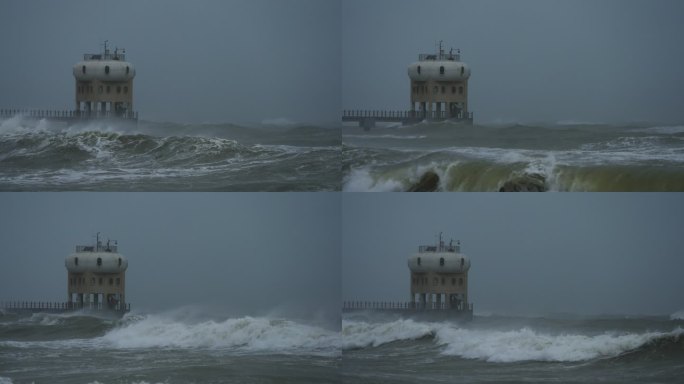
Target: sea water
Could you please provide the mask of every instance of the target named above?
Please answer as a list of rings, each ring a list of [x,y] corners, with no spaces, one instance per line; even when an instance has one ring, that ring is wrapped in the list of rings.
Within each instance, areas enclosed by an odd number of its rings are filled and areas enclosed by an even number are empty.
[[[343,342],[343,356],[340,370],[344,383],[469,383],[532,382],[593,383],[598,382],[623,383],[679,383],[684,375],[684,318],[680,316],[664,317],[581,317],[569,315],[558,315],[543,317],[482,316],[476,314],[472,322],[462,323],[443,321],[428,322],[368,313],[345,315],[342,325]]]
[[[188,124],[140,122],[136,125],[103,121],[68,125],[64,123],[16,117],[0,121],[0,190],[8,191],[83,190],[106,191],[332,191],[341,189],[340,156],[340,129],[312,125],[273,125],[243,126],[232,124]]]
[[[146,314],[128,314],[119,320],[105,319],[77,314],[61,315],[50,314],[16,315],[6,313],[0,316],[0,383],[208,383],[337,383],[340,355],[338,329],[282,318],[252,317],[207,318],[203,319],[170,313]]]
[[[515,189],[531,179],[539,184],[540,189],[551,191],[684,191],[684,126],[639,123],[631,124],[608,124],[577,122],[565,122],[549,124],[514,124],[466,125],[448,122],[438,123],[423,123],[410,126],[379,126],[367,131],[355,126],[344,126],[342,132],[343,191],[405,191],[420,180],[421,176],[430,170],[439,176],[438,191],[498,191],[507,185]]]

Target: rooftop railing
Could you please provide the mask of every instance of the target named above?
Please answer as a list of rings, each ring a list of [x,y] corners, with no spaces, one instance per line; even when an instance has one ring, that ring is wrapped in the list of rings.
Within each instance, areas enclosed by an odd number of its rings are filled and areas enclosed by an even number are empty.
[[[419,54],[419,61],[434,61],[441,60],[456,61],[460,61],[460,53],[443,53],[439,54],[431,53],[429,54],[425,53],[423,54]]]
[[[84,246],[80,245],[75,247],[77,253],[88,252],[111,252],[116,253],[118,248],[118,246],[116,245],[112,245],[108,246],[104,245],[96,246]]]
[[[125,53],[105,53],[103,54],[85,54],[83,55],[84,59],[84,61],[93,61],[106,60],[125,61]]]

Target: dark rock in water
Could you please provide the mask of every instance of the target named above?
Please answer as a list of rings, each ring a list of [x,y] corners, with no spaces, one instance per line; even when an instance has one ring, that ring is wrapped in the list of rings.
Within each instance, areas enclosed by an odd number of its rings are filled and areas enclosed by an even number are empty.
[[[439,183],[439,177],[434,171],[428,171],[424,174],[423,174],[420,180],[409,188],[407,192],[434,192],[437,190]]]
[[[544,176],[540,174],[525,174],[525,175],[508,180],[500,187],[499,192],[545,192],[547,189]]]

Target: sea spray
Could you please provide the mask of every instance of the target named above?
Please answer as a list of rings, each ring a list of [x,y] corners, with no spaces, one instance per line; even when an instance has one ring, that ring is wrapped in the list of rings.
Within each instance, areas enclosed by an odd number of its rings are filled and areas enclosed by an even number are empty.
[[[430,339],[441,355],[480,360],[497,363],[508,363],[526,361],[572,362],[611,357],[634,351],[650,343],[669,338],[680,338],[684,333],[683,329],[677,328],[669,332],[655,331],[646,331],[641,333],[608,331],[597,334],[583,334],[574,332],[552,333],[538,331],[528,327],[507,330],[466,328],[450,322],[420,322],[408,319],[400,319],[386,322],[371,322],[352,320],[343,320],[342,341],[342,348],[347,351],[361,348],[372,348],[395,342],[415,340],[426,338]]]
[[[306,354],[336,354],[338,350],[339,337],[336,332],[284,319],[274,319],[251,317],[231,318],[220,321],[187,322],[161,315],[149,315],[135,321],[130,321],[119,327],[113,329],[95,342],[109,347],[121,349],[160,348],[200,348],[230,350],[241,353],[283,353]]]

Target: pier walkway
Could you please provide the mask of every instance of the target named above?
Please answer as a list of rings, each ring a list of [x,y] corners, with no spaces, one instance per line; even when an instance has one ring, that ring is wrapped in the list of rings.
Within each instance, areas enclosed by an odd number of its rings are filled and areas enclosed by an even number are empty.
[[[461,122],[472,124],[473,120],[473,113],[453,115],[445,111],[394,111],[372,110],[344,110],[342,116],[342,122],[356,122],[365,130],[369,130],[374,127],[376,122],[398,122],[405,125],[410,124],[415,124],[425,120],[430,121],[438,122],[447,120]]]
[[[82,310],[85,312],[115,312],[123,314],[130,311],[130,302],[123,305],[118,304],[114,307],[110,307],[101,303],[95,303],[89,302],[85,303],[71,302],[46,302],[24,301],[9,301],[7,302],[0,302],[0,308],[6,312],[27,313],[62,313]]]
[[[116,120],[133,122],[137,122],[138,118],[138,112],[117,113],[113,111],[84,111],[62,110],[46,110],[24,109],[0,109],[0,118],[7,119],[17,116],[21,116],[38,120],[43,119],[71,123],[94,120]]]

